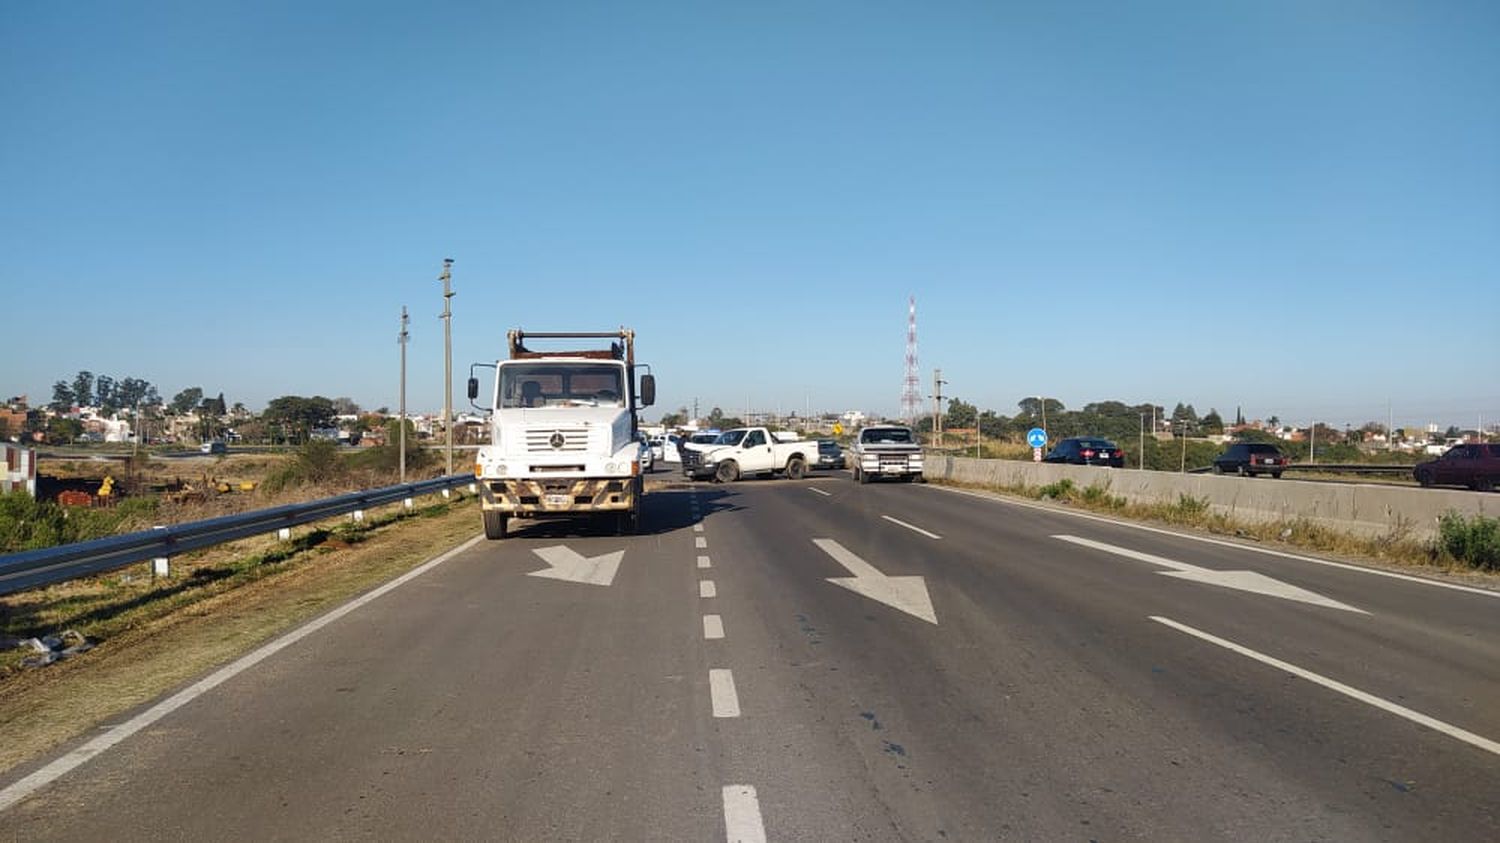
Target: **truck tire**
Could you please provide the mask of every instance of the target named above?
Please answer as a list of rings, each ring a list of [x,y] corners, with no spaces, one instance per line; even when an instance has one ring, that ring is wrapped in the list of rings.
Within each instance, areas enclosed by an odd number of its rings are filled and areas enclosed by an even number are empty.
[[[726,460],[718,465],[715,471],[714,478],[717,482],[724,483],[734,482],[740,478],[740,472],[737,463],[732,460]]]
[[[621,536],[636,534],[639,528],[639,514],[635,511],[617,512],[615,523],[615,534]]]
[[[1222,465],[1218,463],[1214,463],[1212,467],[1212,473],[1215,475],[1224,475],[1224,470]]]
[[[788,462],[786,468],[786,475],[789,479],[796,480],[800,480],[805,476],[806,464],[802,458],[793,456]]]
[[[1489,492],[1494,490],[1495,479],[1487,476],[1477,476],[1473,483],[1473,490],[1479,492]]]
[[[854,472],[856,481],[860,484],[866,484],[870,481],[868,476],[861,468],[855,467]]]
[[[483,520],[485,536],[490,540],[497,540],[505,538],[508,518],[503,512],[491,510],[483,512]]]

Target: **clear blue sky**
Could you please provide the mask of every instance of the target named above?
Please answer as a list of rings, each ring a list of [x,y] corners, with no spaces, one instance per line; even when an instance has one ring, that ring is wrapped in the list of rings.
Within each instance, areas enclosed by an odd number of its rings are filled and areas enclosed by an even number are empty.
[[[396,404],[399,307],[413,311],[409,406],[441,407],[440,259],[454,257],[455,397],[470,363],[502,354],[505,329],[637,329],[640,353],[659,377],[662,411],[683,405],[897,412],[902,386],[907,295],[917,296],[923,392],[940,366],[952,395],[1011,415],[1020,396],[1046,393],[1073,407],[1108,398],[1340,423],[1383,419],[1390,399],[1398,423],[1500,420],[1500,5],[1492,2],[1257,2],[229,3],[10,2],[0,6],[0,270],[7,314],[0,392],[48,400],[51,382],[80,370],[150,379],[166,397],[189,385],[256,408],[280,394],[348,395],[366,407]]]

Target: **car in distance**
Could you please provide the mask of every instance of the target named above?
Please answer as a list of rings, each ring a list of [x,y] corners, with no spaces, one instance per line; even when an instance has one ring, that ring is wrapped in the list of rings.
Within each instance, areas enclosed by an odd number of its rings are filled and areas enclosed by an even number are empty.
[[[201,444],[199,450],[203,454],[227,454],[227,444],[221,440],[212,440]]]
[[[1438,459],[1419,463],[1413,469],[1414,478],[1423,487],[1438,485],[1463,485],[1478,491],[1493,491],[1500,482],[1500,444],[1471,443],[1453,446]]]
[[[1043,458],[1042,462],[1082,465],[1099,465],[1119,468],[1124,466],[1124,452],[1115,444],[1105,439],[1090,437],[1070,437],[1062,440],[1049,452]]]
[[[825,469],[840,469],[845,467],[845,457],[842,449],[835,440],[821,438],[818,442],[818,456],[814,468]]]
[[[1275,445],[1264,443],[1233,443],[1213,460],[1212,469],[1214,474],[1236,473],[1242,475],[1252,477],[1260,473],[1270,474],[1274,478],[1279,478],[1290,461]]]
[[[645,434],[641,434],[638,438],[640,443],[640,465],[642,473],[649,473],[653,471],[656,458],[650,439]]]

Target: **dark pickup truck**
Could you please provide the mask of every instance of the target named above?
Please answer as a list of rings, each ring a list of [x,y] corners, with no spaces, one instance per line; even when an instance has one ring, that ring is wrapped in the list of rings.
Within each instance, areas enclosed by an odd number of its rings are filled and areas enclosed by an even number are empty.
[[[1450,449],[1437,459],[1417,464],[1413,469],[1414,477],[1422,487],[1437,485],[1463,485],[1478,491],[1492,491],[1500,481],[1500,444],[1459,444]]]

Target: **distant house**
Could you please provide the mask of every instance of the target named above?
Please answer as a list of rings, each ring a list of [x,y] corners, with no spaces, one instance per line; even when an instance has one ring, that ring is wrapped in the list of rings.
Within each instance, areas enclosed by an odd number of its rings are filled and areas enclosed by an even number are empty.
[[[5,442],[0,444],[0,450],[4,456],[4,473],[0,475],[0,492],[7,493],[23,490],[34,497],[36,493],[36,451],[13,443]]]

